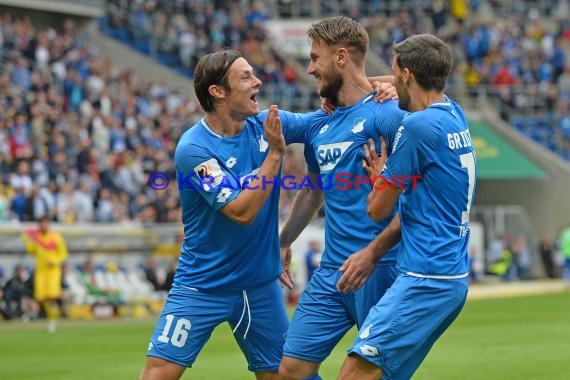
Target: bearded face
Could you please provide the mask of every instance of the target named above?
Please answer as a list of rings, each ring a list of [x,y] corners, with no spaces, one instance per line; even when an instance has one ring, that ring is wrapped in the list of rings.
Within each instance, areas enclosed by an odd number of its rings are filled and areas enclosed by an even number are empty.
[[[396,76],[395,81],[395,85],[399,100],[399,107],[404,110],[411,111],[410,107],[411,105],[411,100],[409,92],[403,78],[401,70]]]
[[[321,97],[329,99],[336,99],[339,91],[343,83],[343,79],[341,75],[332,67],[320,77],[318,93]]]

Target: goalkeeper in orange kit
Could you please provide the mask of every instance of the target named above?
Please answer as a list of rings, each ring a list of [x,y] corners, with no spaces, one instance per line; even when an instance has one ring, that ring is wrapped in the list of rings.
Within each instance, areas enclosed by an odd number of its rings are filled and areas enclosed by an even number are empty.
[[[63,262],[67,259],[68,255],[67,247],[63,237],[60,233],[49,229],[49,220],[46,216],[39,219],[39,224],[37,229],[30,229],[25,231],[22,236],[26,251],[30,254],[35,256],[34,287],[34,298],[41,303],[45,310],[48,321],[48,332],[54,332],[56,328],[56,321],[58,314],[57,302],[61,295],[62,287],[62,274],[61,267]]]

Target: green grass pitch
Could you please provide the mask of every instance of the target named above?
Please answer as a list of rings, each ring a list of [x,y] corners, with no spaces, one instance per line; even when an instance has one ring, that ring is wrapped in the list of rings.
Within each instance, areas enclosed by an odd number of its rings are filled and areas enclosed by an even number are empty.
[[[568,363],[570,343],[570,293],[529,297],[469,301],[458,319],[436,344],[414,377],[418,380],[438,379],[488,380],[492,379],[561,380],[570,378],[570,367]],[[115,380],[136,379],[143,365],[148,341],[155,324],[155,319],[124,319],[108,321],[60,321],[56,334],[47,334],[44,321],[27,323],[0,321],[0,380]],[[183,379],[209,379],[250,380],[254,378],[246,369],[245,361],[235,342],[227,325],[222,325],[216,330],[192,369],[187,370]],[[320,373],[325,380],[334,379],[345,357],[345,351],[356,333],[352,329],[322,366]]]

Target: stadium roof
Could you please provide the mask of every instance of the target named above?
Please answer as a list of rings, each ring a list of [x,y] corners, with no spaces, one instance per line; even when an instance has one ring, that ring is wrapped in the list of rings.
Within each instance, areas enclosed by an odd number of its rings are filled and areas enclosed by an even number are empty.
[[[546,178],[545,172],[529,158],[523,154],[506,140],[497,134],[481,121],[470,120],[469,125],[473,143],[475,147],[477,163],[478,179],[485,180],[541,179]]]

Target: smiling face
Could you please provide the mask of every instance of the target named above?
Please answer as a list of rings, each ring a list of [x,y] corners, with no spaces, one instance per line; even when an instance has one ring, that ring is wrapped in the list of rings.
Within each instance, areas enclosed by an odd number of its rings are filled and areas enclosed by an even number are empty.
[[[336,98],[343,83],[343,78],[336,66],[337,49],[322,42],[313,41],[311,44],[310,57],[311,59],[307,69],[307,73],[314,76],[317,80],[317,88],[319,96],[332,100]]]
[[[228,75],[228,88],[224,90],[225,104],[233,113],[241,115],[244,117],[257,115],[260,111],[259,105],[256,98],[262,82],[253,73],[253,69],[245,59],[240,57],[231,65]]]
[[[404,110],[411,111],[411,100],[410,95],[408,89],[406,85],[406,81],[404,78],[404,72],[405,70],[408,76],[410,71],[405,69],[401,70],[398,65],[396,57],[394,57],[392,65],[392,69],[395,79],[395,85],[399,100],[399,107]]]

